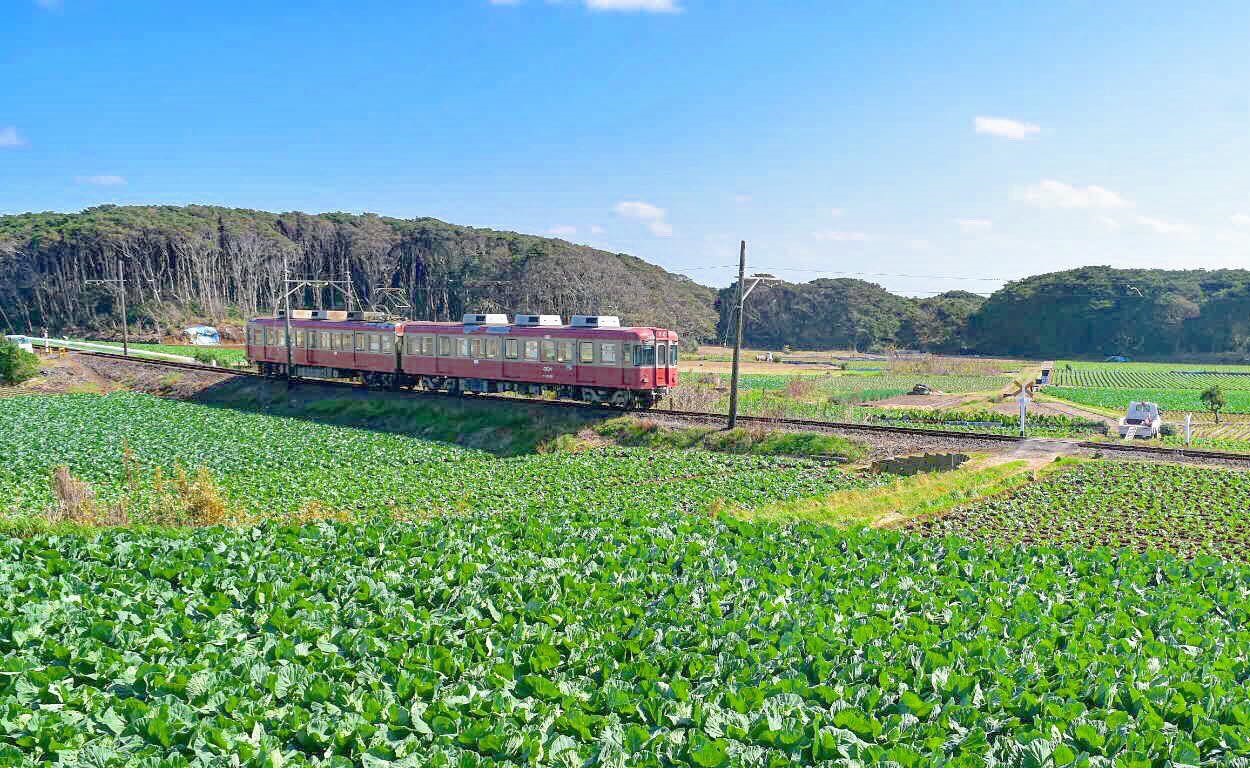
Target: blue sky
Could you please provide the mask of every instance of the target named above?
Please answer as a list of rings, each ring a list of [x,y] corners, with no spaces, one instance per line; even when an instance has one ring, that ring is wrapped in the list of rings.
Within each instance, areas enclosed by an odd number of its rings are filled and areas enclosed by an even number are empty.
[[[919,295],[955,288],[988,292],[1004,279],[1085,264],[1186,268],[1250,267],[1250,3],[1051,2],[1037,3],[714,2],[707,0],[340,1],[171,3],[152,0],[0,0],[0,211],[73,210],[100,203],[209,203],[283,211],[366,211],[544,234],[638,255],[714,286],[731,282],[739,238],[748,240],[749,266],[796,280],[860,272],[893,289]]]

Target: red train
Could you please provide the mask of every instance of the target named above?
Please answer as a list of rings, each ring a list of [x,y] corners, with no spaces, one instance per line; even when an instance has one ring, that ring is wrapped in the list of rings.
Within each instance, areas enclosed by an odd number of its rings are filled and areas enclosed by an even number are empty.
[[[295,375],[325,378],[359,379],[372,388],[410,387],[461,393],[515,392],[534,396],[553,391],[556,396],[593,403],[646,408],[652,406],[678,384],[678,337],[672,330],[650,327],[621,327],[616,317],[576,315],[566,326],[558,315],[519,315],[511,322],[502,314],[465,314],[462,323],[382,320],[365,313],[296,310],[290,320],[292,335],[291,356]],[[265,375],[285,375],[288,360],[284,317],[254,319],[247,323],[247,356]]]

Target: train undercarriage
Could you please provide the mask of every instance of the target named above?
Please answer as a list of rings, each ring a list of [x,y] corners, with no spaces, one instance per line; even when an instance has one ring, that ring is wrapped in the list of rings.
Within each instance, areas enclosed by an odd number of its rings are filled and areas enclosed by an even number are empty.
[[[576,385],[532,383],[482,379],[435,376],[415,376],[402,373],[363,371],[325,367],[294,366],[295,376],[314,378],[361,381],[368,389],[385,390],[409,389],[465,395],[499,393],[512,393],[533,398],[557,398],[630,409],[649,409],[656,405],[667,393],[667,388],[644,390]],[[279,378],[285,376],[286,364],[262,362],[257,365],[264,376]]]

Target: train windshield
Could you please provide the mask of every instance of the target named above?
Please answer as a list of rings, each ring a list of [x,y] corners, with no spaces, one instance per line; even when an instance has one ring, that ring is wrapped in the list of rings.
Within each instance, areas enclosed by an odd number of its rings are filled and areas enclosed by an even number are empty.
[[[633,360],[634,366],[641,366],[654,365],[656,360],[656,352],[654,346],[634,345]]]

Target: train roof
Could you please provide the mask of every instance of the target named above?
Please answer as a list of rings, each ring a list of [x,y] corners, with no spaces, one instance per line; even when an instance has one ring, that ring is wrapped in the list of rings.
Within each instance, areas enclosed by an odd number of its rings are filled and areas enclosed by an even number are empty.
[[[395,331],[400,334],[409,333],[462,334],[493,334],[523,337],[542,337],[554,335],[594,338],[645,339],[658,338],[664,340],[679,338],[675,331],[657,327],[623,327],[591,328],[569,325],[547,326],[521,326],[513,324],[492,324],[474,325],[455,322],[423,321],[393,321],[379,322],[351,320],[301,319],[291,318],[290,323],[293,328],[351,331]],[[249,323],[265,326],[285,326],[285,318],[267,317],[252,318]]]
[[[495,334],[522,337],[543,337],[555,335],[568,336],[633,339],[658,337],[662,339],[677,338],[677,334],[671,330],[655,327],[614,327],[598,328],[567,325],[541,326],[524,326],[512,324],[488,324],[476,325],[451,322],[425,321],[408,321],[401,324],[401,333],[468,333]]]

